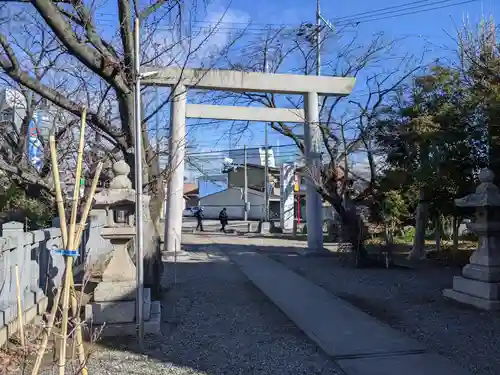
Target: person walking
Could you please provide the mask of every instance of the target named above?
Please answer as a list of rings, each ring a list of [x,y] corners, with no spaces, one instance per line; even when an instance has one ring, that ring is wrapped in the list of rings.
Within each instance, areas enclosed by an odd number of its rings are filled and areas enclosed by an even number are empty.
[[[222,227],[221,227],[220,231],[222,231],[225,233],[226,233],[226,229],[225,228],[228,224],[228,217],[226,208],[223,208],[220,213],[219,215],[219,219]]]
[[[197,221],[197,226],[195,230],[201,229],[199,230],[202,232],[204,231],[203,226],[203,210],[201,207],[197,209],[194,215],[196,217]]]

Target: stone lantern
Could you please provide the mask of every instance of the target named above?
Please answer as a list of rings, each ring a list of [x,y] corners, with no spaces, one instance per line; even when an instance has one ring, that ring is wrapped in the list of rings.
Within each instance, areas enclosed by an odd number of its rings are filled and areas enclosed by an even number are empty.
[[[127,175],[131,170],[124,161],[118,161],[113,167],[115,175],[108,189],[104,189],[95,196],[94,209],[101,210],[106,213],[106,224],[101,231],[101,235],[105,240],[109,240],[113,248],[111,252],[101,259],[99,267],[102,271],[101,281],[94,290],[93,297],[93,303],[86,305],[85,314],[87,320],[91,320],[94,325],[106,324],[103,335],[135,335],[136,302],[142,303],[145,322],[145,333],[152,333],[159,332],[160,318],[160,307],[159,302],[151,302],[151,289],[144,287],[144,301],[136,301],[136,267],[130,256],[135,234],[135,192]]]
[[[470,258],[470,263],[465,266],[462,271],[462,276],[455,276],[453,282],[453,289],[447,289],[443,291],[443,296],[486,310],[500,310],[500,197],[499,188],[493,183],[494,173],[488,169],[483,169],[479,176],[480,184],[474,193],[455,201],[458,207],[471,208],[476,208],[476,217],[474,222],[466,226],[477,235],[479,240],[477,249]]]

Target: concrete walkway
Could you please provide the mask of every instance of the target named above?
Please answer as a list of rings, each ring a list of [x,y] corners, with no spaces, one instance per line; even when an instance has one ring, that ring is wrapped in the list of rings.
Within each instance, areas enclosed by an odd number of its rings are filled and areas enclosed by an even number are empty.
[[[361,311],[266,256],[251,252],[226,251],[231,260],[238,265],[250,280],[304,332],[328,354],[335,359],[347,375],[470,375],[470,373],[441,356],[427,351],[422,345]]]

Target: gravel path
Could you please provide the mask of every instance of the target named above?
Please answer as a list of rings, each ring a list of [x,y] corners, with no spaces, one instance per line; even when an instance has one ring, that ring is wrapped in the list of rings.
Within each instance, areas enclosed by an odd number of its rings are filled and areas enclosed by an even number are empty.
[[[337,364],[328,357],[314,344],[283,314],[221,253],[211,247],[208,251],[203,245],[209,243],[208,237],[185,235],[184,242],[191,244],[188,257],[179,256],[177,268],[177,285],[167,293],[163,305],[164,325],[162,338],[148,338],[145,354],[141,354],[132,340],[118,340],[100,345],[91,362],[88,372],[93,375],[122,374],[174,374],[178,375],[225,374],[231,375],[242,374],[274,375],[283,374],[343,374]],[[165,286],[172,286],[172,264],[166,263]]]
[[[446,268],[436,269],[412,270],[403,268],[385,269],[354,269],[348,266],[343,266],[336,258],[307,258],[298,256],[270,255],[273,259],[278,260],[293,270],[380,320],[422,342],[430,349],[438,352],[452,359],[457,363],[475,373],[483,375],[500,375],[500,314],[496,312],[485,312],[447,300],[442,297],[442,290],[451,286],[453,275],[459,274],[461,270]]]

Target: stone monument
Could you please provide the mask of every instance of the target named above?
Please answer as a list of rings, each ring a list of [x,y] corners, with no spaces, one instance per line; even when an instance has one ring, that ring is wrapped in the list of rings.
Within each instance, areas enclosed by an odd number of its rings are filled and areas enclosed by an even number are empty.
[[[457,206],[467,208],[476,208],[476,220],[472,223],[467,224],[467,227],[479,236],[478,249],[470,256],[470,263],[465,266],[462,271],[462,276],[455,276],[453,280],[453,288],[444,290],[442,295],[460,302],[472,305],[485,310],[500,310],[500,195],[498,187],[493,183],[494,173],[488,169],[483,169],[479,176],[480,184],[474,193],[455,201]]]
[[[91,321],[94,326],[106,324],[103,335],[135,335],[136,331],[135,318],[136,314],[136,267],[130,256],[130,249],[133,245],[135,234],[135,192],[130,181],[127,176],[130,170],[127,164],[123,161],[119,161],[112,167],[116,175],[110,183],[109,189],[105,189],[95,196],[95,209],[103,210],[106,214],[106,225],[101,232],[101,236],[111,242],[114,249],[100,260],[100,267],[102,274],[101,282],[96,287],[93,294],[93,302],[85,306],[85,319]],[[158,333],[160,329],[160,302],[151,302],[151,288],[144,288],[143,310],[145,333]]]

